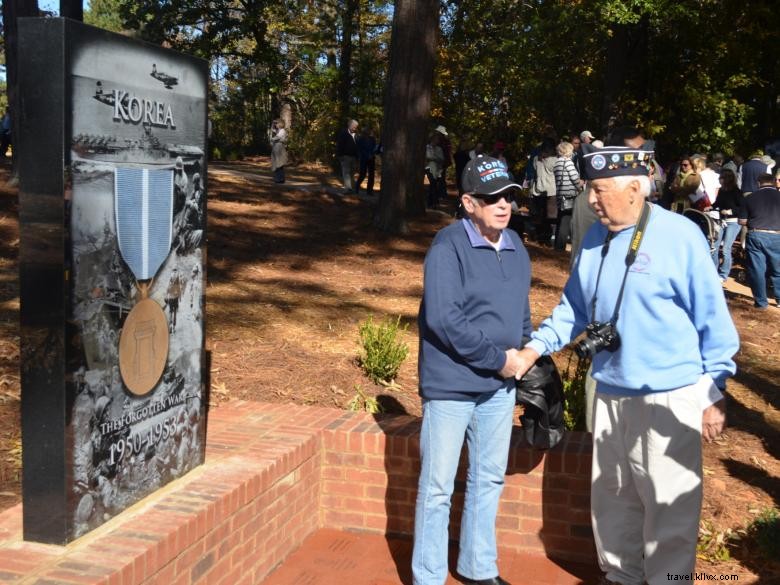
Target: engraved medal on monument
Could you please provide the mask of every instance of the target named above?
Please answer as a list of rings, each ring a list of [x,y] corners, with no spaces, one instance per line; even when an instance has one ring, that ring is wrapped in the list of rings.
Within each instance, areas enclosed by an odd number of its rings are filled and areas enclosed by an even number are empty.
[[[172,239],[173,184],[173,171],[129,168],[116,168],[115,172],[114,193],[117,238],[121,255],[135,276],[137,289],[140,299],[125,320],[119,344],[119,358],[120,372],[127,388],[135,395],[144,395],[154,388],[163,372],[168,352],[168,323],[161,307],[147,296],[150,282],[169,253]]]

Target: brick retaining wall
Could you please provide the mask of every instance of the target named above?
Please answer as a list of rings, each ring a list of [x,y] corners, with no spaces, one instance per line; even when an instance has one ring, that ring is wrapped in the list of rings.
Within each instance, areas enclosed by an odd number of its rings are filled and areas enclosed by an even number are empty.
[[[226,585],[259,584],[305,537],[321,527],[405,535],[412,533],[419,449],[419,418],[404,416],[374,416],[331,409],[236,401],[209,412],[206,464],[157,492],[89,534],[63,547],[21,542],[21,504],[0,514],[0,583],[32,585],[182,585],[187,584]],[[569,434],[561,446],[546,455],[528,449],[514,434],[508,476],[498,518],[498,538],[500,547],[593,563],[594,551],[588,511],[590,459],[590,438],[577,433]],[[453,535],[457,534],[458,515],[462,505],[463,472],[461,468],[453,508]]]
[[[414,509],[419,468],[419,418],[400,416],[375,419],[371,416],[348,413],[324,433],[324,461],[322,475],[321,509],[324,526],[348,530],[378,531],[390,534],[411,535],[413,530]],[[590,436],[582,433],[568,433],[561,445],[546,454],[527,448],[517,427],[513,435],[506,481],[497,521],[499,546],[523,552],[533,552],[567,560],[593,562],[595,556],[589,510],[591,447]],[[465,453],[457,476],[450,532],[457,539],[462,508],[466,458]]]

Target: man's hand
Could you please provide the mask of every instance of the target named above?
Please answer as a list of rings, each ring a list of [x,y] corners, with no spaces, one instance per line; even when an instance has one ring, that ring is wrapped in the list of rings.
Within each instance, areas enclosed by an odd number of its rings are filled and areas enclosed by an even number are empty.
[[[502,377],[507,378],[514,377],[519,380],[534,364],[540,355],[530,348],[526,348],[519,350],[513,348],[506,351],[506,363],[499,373]]]
[[[517,356],[519,352],[516,348],[512,348],[505,351],[506,357],[506,361],[504,367],[499,371],[499,375],[505,379],[514,377],[518,367]]]
[[[519,366],[514,374],[516,379],[520,380],[533,365],[540,356],[537,352],[530,348],[525,347],[518,352],[517,359]]]
[[[721,434],[726,425],[726,406],[724,398],[704,409],[702,416],[702,436],[707,442],[711,442]]]

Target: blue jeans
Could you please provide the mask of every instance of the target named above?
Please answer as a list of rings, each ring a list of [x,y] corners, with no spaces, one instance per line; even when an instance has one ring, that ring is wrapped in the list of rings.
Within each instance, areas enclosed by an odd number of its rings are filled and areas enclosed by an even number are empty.
[[[755,305],[759,307],[764,307],[768,305],[766,281],[767,271],[772,280],[776,300],[780,301],[780,234],[750,231],[747,236],[746,249],[748,260],[748,272]]]
[[[716,245],[713,258],[721,280],[726,280],[729,276],[732,265],[732,250],[733,244],[740,232],[742,226],[736,222],[727,222],[721,231],[719,239]],[[718,266],[718,246],[722,243],[723,249],[723,263]]]
[[[464,507],[461,524],[457,570],[460,575],[473,579],[488,579],[498,575],[495,524],[500,495],[503,489],[515,401],[515,382],[511,379],[503,388],[465,401],[447,400],[424,400],[420,444],[421,468],[416,505],[412,568],[414,585],[444,585],[448,574],[448,531],[452,494],[463,442],[465,436],[469,455]]]

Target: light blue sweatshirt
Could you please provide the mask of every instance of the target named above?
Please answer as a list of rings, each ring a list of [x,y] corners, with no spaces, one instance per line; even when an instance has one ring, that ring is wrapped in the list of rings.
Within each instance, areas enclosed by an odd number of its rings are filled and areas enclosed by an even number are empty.
[[[648,225],[636,259],[628,274],[617,327],[622,343],[616,352],[601,350],[593,359],[593,377],[598,381],[598,391],[618,395],[632,395],[671,390],[695,383],[706,372],[722,390],[727,378],[735,373],[736,365],[732,358],[739,348],[739,340],[704,236],[695,224],[682,216],[653,205]],[[549,354],[560,349],[581,333],[592,319],[591,306],[607,228],[596,222],[586,234],[581,251],[563,293],[560,303],[532,336],[528,346],[541,354]],[[595,313],[595,321],[606,322],[611,319],[625,269],[625,258],[634,230],[633,226],[614,235],[604,261]]]

